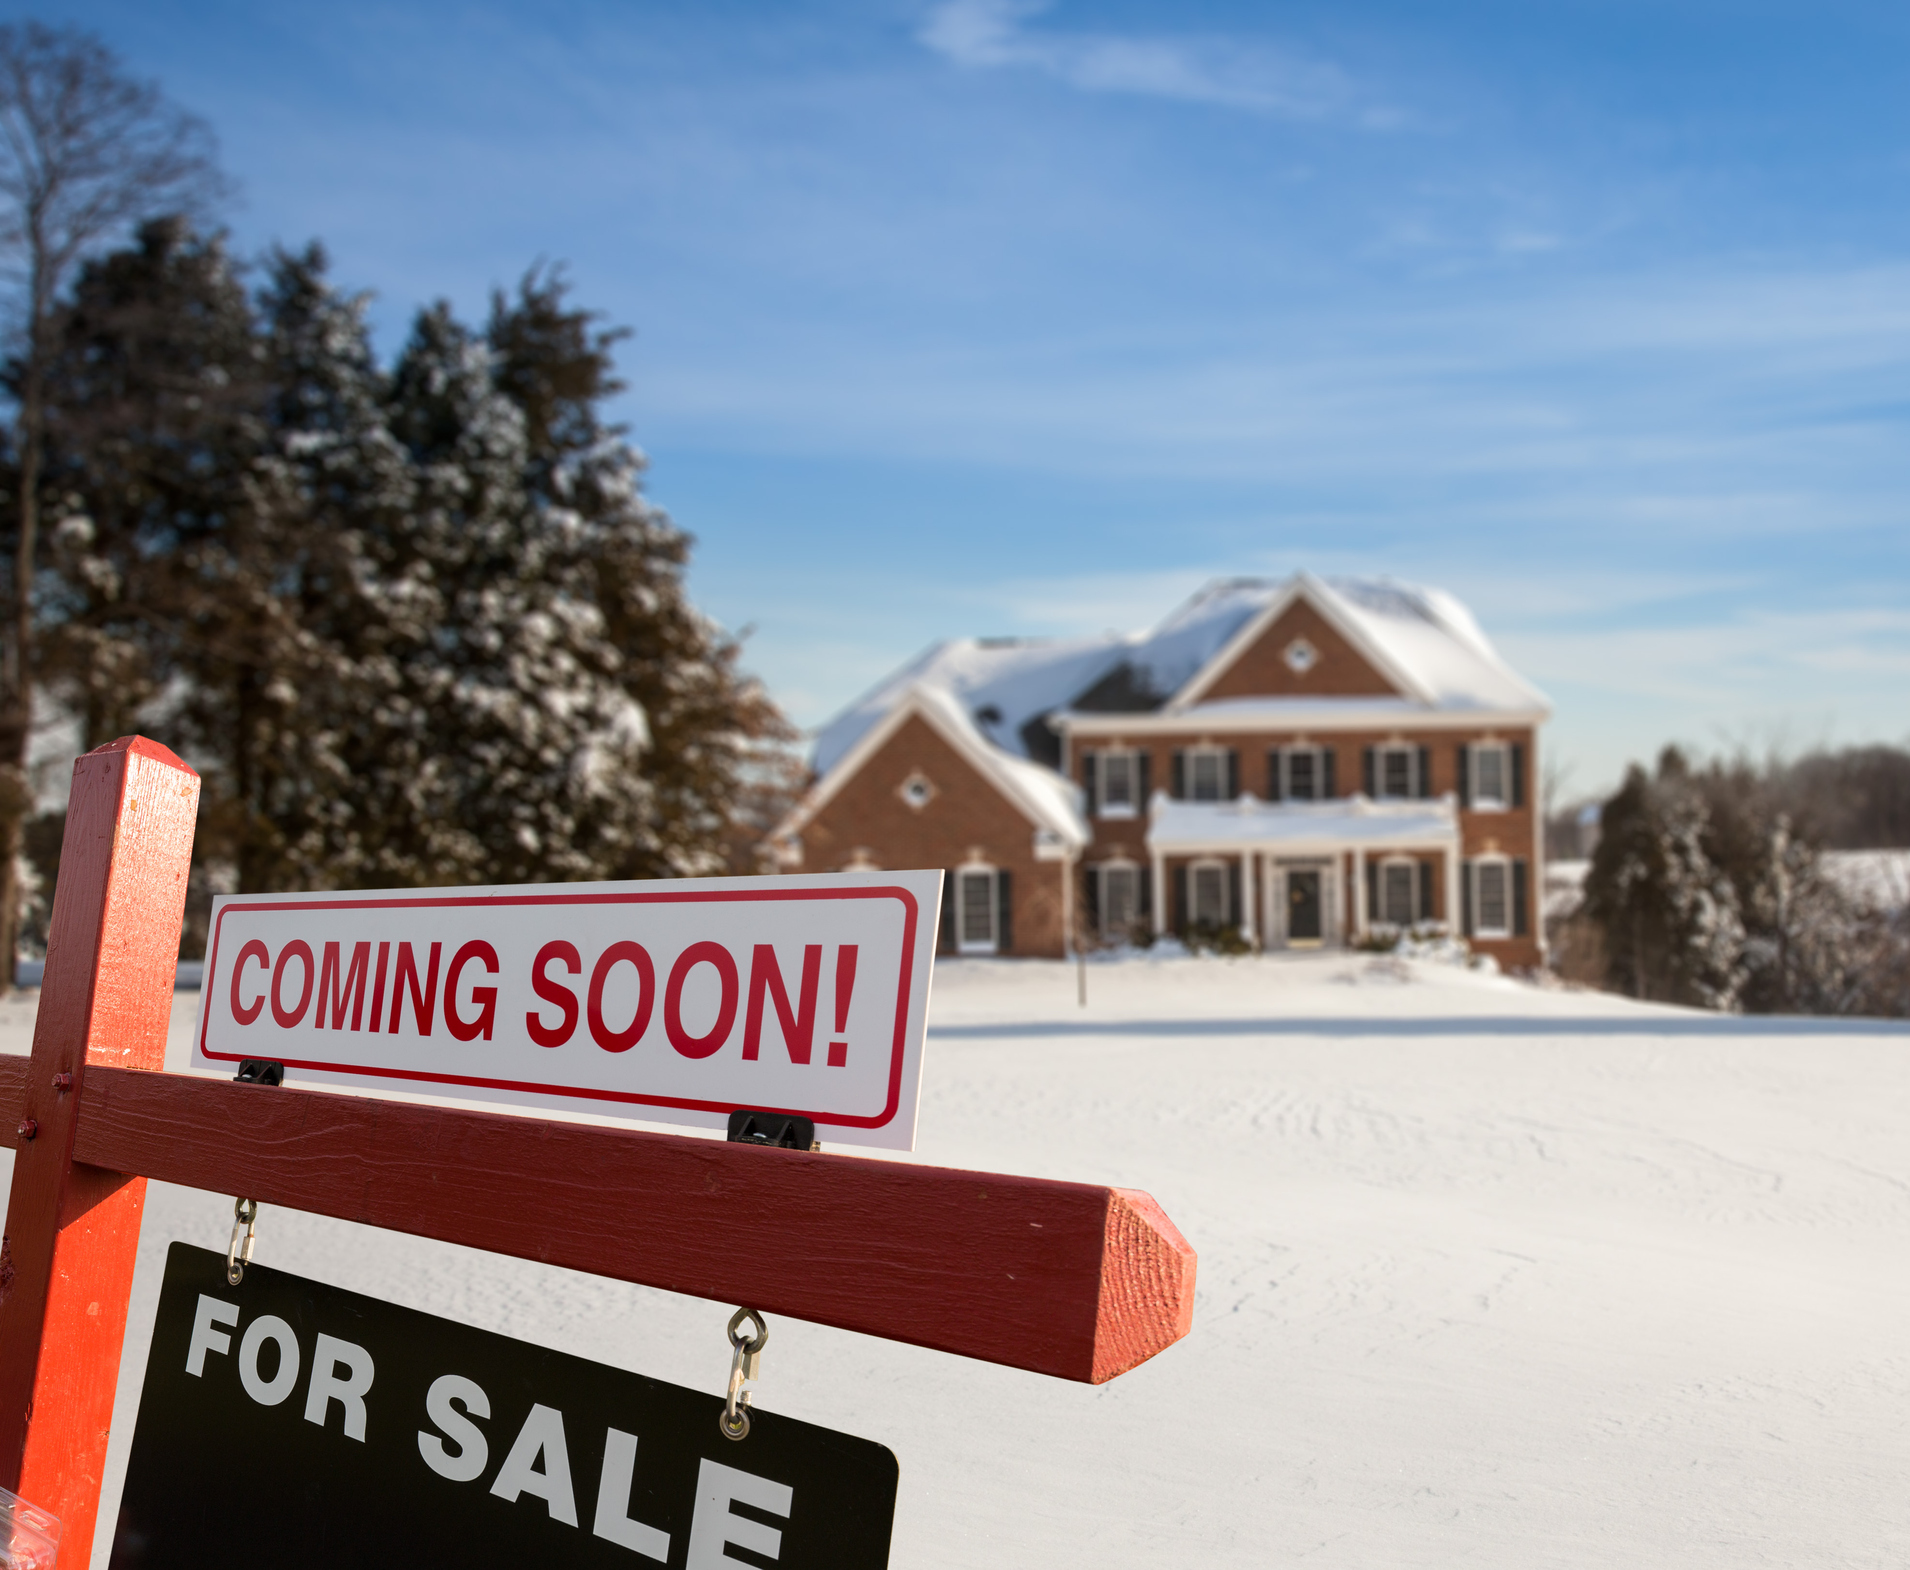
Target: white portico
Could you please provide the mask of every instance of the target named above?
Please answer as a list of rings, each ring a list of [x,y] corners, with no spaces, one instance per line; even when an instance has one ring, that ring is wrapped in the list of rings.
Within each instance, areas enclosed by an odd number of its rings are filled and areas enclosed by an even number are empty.
[[[1271,803],[1245,795],[1229,803],[1177,800],[1157,791],[1150,801],[1147,838],[1155,889],[1167,889],[1169,861],[1180,863],[1185,914],[1191,923],[1237,924],[1246,940],[1261,947],[1328,946],[1363,935],[1377,925],[1404,927],[1432,915],[1431,879],[1435,859],[1444,876],[1444,912],[1460,909],[1460,824],[1457,798],[1376,802],[1361,794],[1333,800]],[[1156,899],[1151,907],[1155,934],[1168,930],[1168,900]]]

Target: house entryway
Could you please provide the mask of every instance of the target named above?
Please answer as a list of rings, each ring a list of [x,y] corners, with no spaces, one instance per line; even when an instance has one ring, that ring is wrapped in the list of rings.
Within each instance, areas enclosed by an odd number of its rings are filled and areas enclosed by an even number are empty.
[[[1322,875],[1318,869],[1291,869],[1286,874],[1287,896],[1287,939],[1290,944],[1320,942],[1324,935]]]
[[[1338,882],[1332,862],[1323,860],[1275,861],[1267,865],[1266,889],[1269,907],[1265,929],[1270,945],[1304,949],[1325,946],[1339,935],[1336,917]]]

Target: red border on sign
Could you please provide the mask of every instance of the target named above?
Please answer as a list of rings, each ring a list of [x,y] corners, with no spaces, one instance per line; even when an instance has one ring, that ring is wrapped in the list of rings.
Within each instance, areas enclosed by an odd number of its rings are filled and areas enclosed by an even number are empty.
[[[846,890],[720,890],[664,893],[515,895],[369,899],[287,899],[228,905],[221,909],[213,931],[202,982],[202,998],[211,999],[223,919],[232,910],[261,911],[620,904],[895,898],[902,903],[905,921],[887,1104],[877,1117],[856,1117],[797,1108],[761,1108],[806,1117],[818,1125],[880,1129],[893,1119],[898,1108],[914,970],[914,946],[919,913],[917,898],[904,887],[887,886]],[[721,1113],[736,1110],[728,1103],[372,1066],[280,1058],[286,1067],[425,1083],[458,1085],[497,1090]],[[248,1054],[210,1052],[206,1042],[212,1004],[203,1001],[199,1054],[208,1061],[243,1062]]]

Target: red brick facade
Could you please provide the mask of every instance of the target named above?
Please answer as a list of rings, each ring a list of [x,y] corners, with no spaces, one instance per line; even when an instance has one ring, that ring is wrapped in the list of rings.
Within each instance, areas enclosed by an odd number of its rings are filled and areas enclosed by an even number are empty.
[[[985,867],[1006,876],[1007,922],[997,914],[999,949],[1009,953],[1058,957],[1065,953],[1064,889],[1069,870],[1066,862],[1037,860],[1034,850],[1035,823],[920,716],[910,716],[806,823],[801,833],[804,869],[816,871],[941,867],[953,879],[965,868]],[[950,953],[960,946],[950,899],[944,899],[942,947]]]
[[[1472,678],[1493,697],[1448,702],[1410,661],[1442,631],[1456,648],[1433,673],[1451,687],[1469,660],[1491,660],[1471,623],[1455,625],[1431,599],[1396,608],[1407,590],[1383,583],[1362,604],[1405,625],[1390,649],[1376,644],[1330,587],[1310,578],[1268,599],[1168,694],[1153,691],[1126,643],[1112,649],[1097,680],[1017,724],[994,705],[938,688],[896,704],[848,753],[838,753],[778,841],[783,864],[816,870],[938,866],[950,874],[942,921],[944,950],[1060,957],[1075,939],[1090,943],[1207,923],[1234,928],[1256,946],[1348,945],[1373,929],[1427,923],[1465,932],[1473,947],[1515,970],[1541,963],[1536,782],[1543,701],[1497,665]],[[961,645],[964,674],[1003,645]]]

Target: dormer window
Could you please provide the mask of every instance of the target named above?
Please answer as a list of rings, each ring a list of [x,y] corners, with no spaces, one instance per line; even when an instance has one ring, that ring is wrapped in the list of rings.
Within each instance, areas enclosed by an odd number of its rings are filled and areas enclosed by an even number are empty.
[[[1316,648],[1305,637],[1297,637],[1288,644],[1282,654],[1283,662],[1297,675],[1305,676],[1318,662],[1320,657]]]

